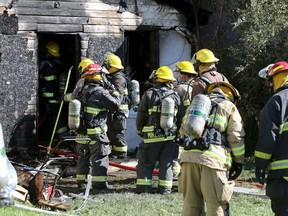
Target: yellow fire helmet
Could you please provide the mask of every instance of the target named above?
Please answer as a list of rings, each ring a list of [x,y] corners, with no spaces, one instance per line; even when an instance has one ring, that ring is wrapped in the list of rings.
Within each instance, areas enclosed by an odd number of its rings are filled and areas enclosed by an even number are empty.
[[[196,72],[192,63],[188,61],[180,61],[182,62],[178,62],[176,66],[176,72],[182,72],[186,73],[193,74],[197,75],[198,73]]]
[[[108,52],[104,55],[106,56],[104,61],[104,65],[106,66],[110,73],[110,68],[113,67],[117,69],[124,69],[123,65],[122,64],[121,59],[116,55],[112,53]]]
[[[94,61],[90,60],[92,59],[86,58],[84,59],[80,62],[78,66],[78,70],[81,76],[85,71],[85,69],[86,69],[88,65],[93,64],[94,64]]]
[[[50,41],[46,44],[46,46],[48,53],[49,53],[53,56],[56,57],[60,57],[59,47],[57,43]]]
[[[150,76],[149,79],[156,79],[156,82],[173,82],[177,80],[174,77],[173,71],[167,66],[162,66],[160,67],[156,70],[153,71]]]
[[[208,94],[211,93],[214,88],[220,88],[225,94],[235,105],[240,101],[241,97],[237,89],[229,83],[227,82],[216,82],[211,84],[210,84],[207,89],[207,92]]]
[[[213,52],[208,49],[204,49],[206,48],[200,50],[194,54],[191,61],[193,64],[200,63],[215,63],[219,61],[219,59],[214,56]]]

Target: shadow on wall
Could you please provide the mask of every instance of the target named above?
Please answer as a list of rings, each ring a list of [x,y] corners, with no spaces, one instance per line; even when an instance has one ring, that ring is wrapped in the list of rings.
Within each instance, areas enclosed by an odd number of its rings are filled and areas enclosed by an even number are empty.
[[[8,146],[10,150],[6,151],[10,154],[25,152],[27,152],[31,153],[37,151],[36,141],[36,139],[37,141],[35,124],[36,118],[34,115],[26,115],[22,117],[21,117],[15,125],[11,134],[11,137]]]

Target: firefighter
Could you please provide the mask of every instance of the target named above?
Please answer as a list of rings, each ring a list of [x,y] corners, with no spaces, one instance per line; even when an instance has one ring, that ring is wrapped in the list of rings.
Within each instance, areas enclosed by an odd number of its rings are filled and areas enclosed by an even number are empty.
[[[91,64],[86,67],[85,72],[84,81],[85,83],[77,99],[81,102],[81,121],[79,129],[77,131],[77,137],[82,138],[88,137],[92,140],[88,142],[80,139],[76,140],[77,144],[78,156],[77,172],[76,177],[78,186],[83,187],[87,178],[88,173],[89,175],[90,163],[91,161],[92,188],[96,189],[109,189],[113,188],[107,183],[107,172],[109,164],[109,155],[111,151],[109,145],[109,140],[107,136],[107,127],[106,120],[108,111],[113,112],[119,109],[120,105],[120,97],[116,95],[112,96],[108,90],[104,88],[103,75],[105,72],[102,67],[96,64]]]
[[[111,53],[107,53],[105,58],[103,66],[110,72],[107,74],[107,78],[110,84],[109,85],[116,89],[120,94],[122,98],[121,106],[120,109],[113,112],[109,112],[107,121],[108,127],[108,136],[110,140],[110,144],[112,151],[110,157],[115,158],[125,158],[127,155],[127,139],[126,135],[127,125],[127,119],[129,114],[129,110],[128,103],[129,105],[128,93],[128,89],[127,82],[125,76],[123,72],[124,67],[122,66],[121,59],[117,56]]]
[[[40,80],[40,100],[43,104],[45,108],[48,115],[49,119],[53,125],[55,125],[58,113],[60,107],[61,97],[64,93],[65,84],[66,86],[67,74],[63,70],[63,64],[60,58],[59,46],[54,42],[50,41],[43,46],[40,51],[41,59],[39,64]],[[68,135],[68,129],[67,124],[63,117],[60,115],[56,129],[56,133],[60,139],[61,138],[66,135]]]
[[[175,72],[177,72],[177,76],[178,84],[174,87],[175,90],[179,95],[181,99],[181,105],[179,108],[179,115],[183,117],[185,114],[187,108],[190,104],[192,99],[192,88],[194,81],[198,74],[195,70],[193,64],[189,61],[183,61],[177,63]],[[180,166],[177,159],[173,161],[173,166],[172,170],[173,170],[174,177],[177,177],[180,171]],[[178,155],[177,158],[178,160]]]
[[[284,61],[281,61],[276,63],[268,69],[267,78],[273,86],[273,94],[264,107],[261,113],[259,133],[259,137],[255,149],[255,155],[256,177],[261,184],[264,184],[266,171],[268,171],[266,190],[266,194],[271,200],[271,207],[276,216],[283,216],[288,214],[288,168],[287,164],[288,156],[288,148],[287,150],[288,136],[287,128],[288,122],[288,111],[287,109],[288,105],[287,101],[288,93],[288,63]]]
[[[199,216],[204,214],[204,202],[206,202],[206,215],[229,215],[229,201],[233,192],[234,182],[229,180],[234,180],[241,174],[245,151],[244,140],[244,131],[242,119],[236,106],[240,96],[237,90],[230,84],[226,82],[217,82],[209,85],[207,90],[212,106],[209,116],[209,120],[204,129],[206,131],[203,136],[198,139],[190,141],[183,146],[185,146],[180,156],[181,172],[178,178],[178,186],[179,192],[182,192],[184,201],[182,215],[187,215]],[[227,172],[230,168],[228,180],[227,178]],[[179,132],[182,133],[182,129],[183,123]]]
[[[73,99],[77,98],[77,97],[80,91],[81,93],[82,88],[84,85],[84,80],[85,72],[87,72],[86,68],[87,68],[88,65],[90,65],[94,64],[93,60],[92,60],[89,58],[85,58],[79,63],[78,67],[78,71],[80,76],[80,78],[77,82],[75,87],[72,93],[69,93],[65,94],[63,100],[67,102],[69,102]]]
[[[183,62],[179,62],[176,66],[176,70],[178,79],[178,83],[175,87],[175,91],[180,95],[182,105],[182,109],[179,109],[179,113],[180,112],[182,116],[184,116],[186,109],[190,104],[192,99],[192,93],[193,85],[194,81],[198,74],[195,70],[193,65],[191,62],[187,61],[181,61]]]
[[[154,71],[153,71],[150,77],[154,80],[155,84],[154,86],[146,91],[141,99],[136,118],[136,122],[137,132],[139,136],[143,137],[143,141],[139,145],[137,153],[138,164],[137,167],[137,177],[136,188],[137,193],[152,193],[152,174],[157,162],[159,169],[159,178],[158,189],[160,194],[167,194],[171,193],[173,180],[172,166],[173,160],[177,151],[177,146],[174,140],[180,126],[180,121],[181,119],[177,111],[180,105],[180,98],[173,88],[173,83],[175,81],[172,70],[167,66],[163,66]],[[161,126],[161,122],[163,107],[161,111],[161,105],[168,96],[174,103],[173,113],[165,116],[172,118],[173,125],[167,130]]]
[[[196,95],[200,93],[206,93],[207,87],[209,85],[214,82],[218,82],[223,81],[228,82],[228,79],[221,73],[217,72],[216,63],[218,63],[219,59],[214,56],[213,52],[205,48],[200,50],[194,54],[191,61],[193,64],[196,71],[198,72],[199,76],[195,81],[193,85],[192,98]]]
[[[271,82],[269,82],[269,80],[267,76],[269,68],[270,68],[275,64],[270,64],[260,70],[258,73],[258,76],[263,79],[264,79],[264,86],[269,89],[269,91],[272,95],[273,93],[273,86]]]

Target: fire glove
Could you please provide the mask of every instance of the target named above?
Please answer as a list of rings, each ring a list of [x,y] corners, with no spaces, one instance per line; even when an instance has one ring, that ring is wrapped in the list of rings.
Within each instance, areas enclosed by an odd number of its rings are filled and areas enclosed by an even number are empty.
[[[242,171],[243,166],[244,165],[233,161],[232,164],[231,169],[229,171],[229,180],[233,180],[237,179],[240,175]]]
[[[264,184],[265,174],[265,170],[260,168],[256,168],[255,172],[256,178],[259,183],[263,185]]]

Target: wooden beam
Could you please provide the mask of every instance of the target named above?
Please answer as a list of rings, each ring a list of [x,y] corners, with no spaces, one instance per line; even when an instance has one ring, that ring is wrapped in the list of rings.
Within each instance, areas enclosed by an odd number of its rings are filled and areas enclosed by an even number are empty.
[[[38,32],[82,32],[83,30],[83,26],[81,25],[61,24],[57,25],[51,24],[37,24],[37,28]]]
[[[68,9],[62,10],[52,9],[40,10],[36,8],[16,8],[16,14],[19,15],[27,15],[34,16],[32,15],[39,16],[39,15],[46,16],[53,16],[72,17],[119,17],[122,15],[116,12],[118,11],[102,11],[82,10],[74,10]]]
[[[86,17],[69,17],[51,16],[35,16],[23,15],[19,15],[18,18],[19,22],[25,22],[44,23],[49,23],[54,24],[52,23],[59,24],[85,24],[88,22],[88,18]]]
[[[130,26],[132,25],[137,26],[141,24],[142,23],[142,19],[127,19],[123,18],[119,19],[111,18],[90,18],[88,24],[99,25],[108,25],[121,26],[126,25]]]
[[[120,33],[120,29],[119,26],[115,26],[101,25],[85,25],[83,26],[84,28],[84,32],[87,33],[92,33],[90,32],[97,33],[110,33],[108,32],[115,33]]]

